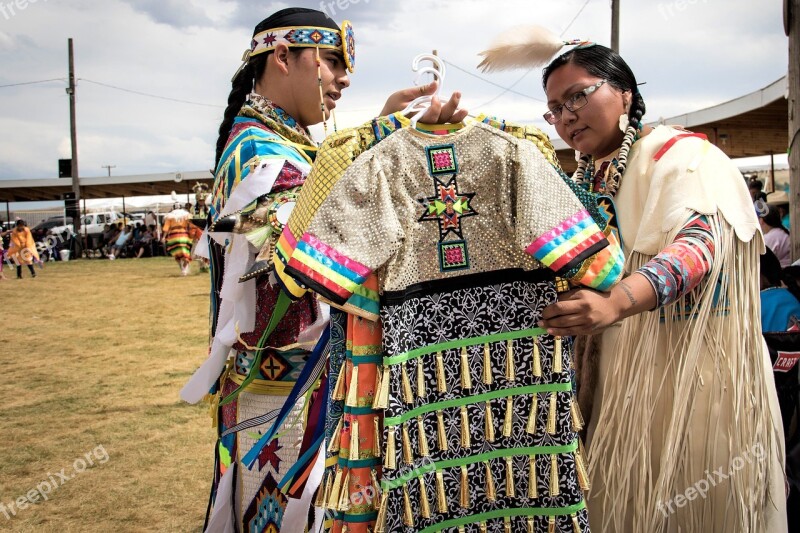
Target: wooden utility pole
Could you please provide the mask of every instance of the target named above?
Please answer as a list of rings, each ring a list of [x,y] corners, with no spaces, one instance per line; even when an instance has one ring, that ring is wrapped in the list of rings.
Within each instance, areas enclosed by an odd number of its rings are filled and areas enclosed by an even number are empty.
[[[68,38],[69,85],[67,91],[70,103],[70,123],[71,145],[71,167],[72,189],[75,196],[75,205],[79,206],[81,197],[79,181],[76,124],[75,80],[74,65],[73,38]],[[73,222],[75,233],[80,234],[80,215]]]
[[[788,105],[789,141],[790,201],[791,239],[792,245],[792,262],[800,258],[800,0],[784,0],[784,20],[785,30],[789,40],[789,57],[788,74],[789,96]]]
[[[612,17],[611,20],[611,49],[619,54],[619,34],[620,12],[620,0],[611,0]]]

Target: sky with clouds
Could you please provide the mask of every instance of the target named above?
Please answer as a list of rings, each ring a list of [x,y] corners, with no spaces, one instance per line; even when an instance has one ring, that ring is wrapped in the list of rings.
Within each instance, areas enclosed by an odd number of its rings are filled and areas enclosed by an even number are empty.
[[[105,175],[104,165],[114,165],[113,174],[122,175],[207,169],[213,165],[216,133],[230,88],[230,81],[256,24],[274,11],[291,5],[324,9],[338,21],[347,18],[356,26],[358,67],[336,110],[339,127],[355,126],[378,113],[390,92],[413,84],[412,58],[435,49],[448,63],[444,91],[462,90],[464,107],[516,121],[537,124],[554,137],[555,133],[540,117],[545,109],[539,69],[484,76],[476,68],[479,53],[499,34],[522,24],[541,24],[569,38],[577,37],[610,43],[610,2],[606,0],[402,0],[355,0],[278,2],[247,0],[0,0],[0,85],[55,79],[45,83],[0,88],[0,179],[55,178],[58,159],[69,157],[69,102],[65,91],[67,72],[67,38],[74,37],[77,90],[77,115],[80,173],[84,177]],[[786,74],[788,55],[782,20],[782,0],[621,0],[621,52],[640,80],[650,120],[677,115],[722,102],[766,86]],[[143,96],[122,89],[191,102],[183,103]],[[513,86],[513,93],[499,88]]]

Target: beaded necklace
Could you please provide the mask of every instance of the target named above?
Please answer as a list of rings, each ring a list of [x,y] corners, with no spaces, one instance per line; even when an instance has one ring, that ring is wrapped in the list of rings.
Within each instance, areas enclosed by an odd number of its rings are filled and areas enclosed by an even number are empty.
[[[594,157],[587,154],[580,154],[578,167],[572,177],[574,181],[589,191],[609,196],[613,198],[616,194],[621,184],[622,178],[627,166],[629,152],[632,145],[639,139],[642,126],[640,121],[637,128],[632,125],[628,126],[617,156],[602,162],[596,171]]]

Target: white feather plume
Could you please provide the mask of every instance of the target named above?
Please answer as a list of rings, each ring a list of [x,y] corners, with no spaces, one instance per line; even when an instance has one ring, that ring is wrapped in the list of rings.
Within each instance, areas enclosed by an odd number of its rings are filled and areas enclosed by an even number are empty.
[[[506,31],[493,42],[490,48],[478,54],[484,58],[477,67],[484,72],[492,72],[511,69],[539,67],[547,64],[564,45],[564,41],[549,30],[540,26],[527,26],[513,28]]]

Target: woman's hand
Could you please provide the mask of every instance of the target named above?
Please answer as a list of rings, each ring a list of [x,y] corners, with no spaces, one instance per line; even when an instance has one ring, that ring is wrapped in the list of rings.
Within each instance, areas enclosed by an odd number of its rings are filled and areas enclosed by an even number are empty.
[[[595,333],[627,317],[656,308],[657,300],[655,291],[645,276],[639,273],[635,273],[620,282],[608,292],[601,292],[586,288],[572,290],[559,295],[559,301],[546,307],[543,311],[540,326],[546,328],[549,334],[559,336],[586,335]]]
[[[586,335],[594,333],[616,322],[620,317],[612,298],[611,293],[603,293],[590,289],[580,288],[559,294],[559,301],[546,307],[543,311],[540,326],[546,328],[549,334],[556,336]]]
[[[463,121],[466,117],[469,111],[458,108],[461,96],[461,92],[454,92],[448,101],[444,104],[436,97],[432,98],[429,108],[420,119],[421,123],[432,124],[456,123]],[[401,90],[394,93],[388,98],[379,116],[384,116],[401,111],[414,100],[420,96],[433,95],[438,87],[438,81],[425,85]]]

